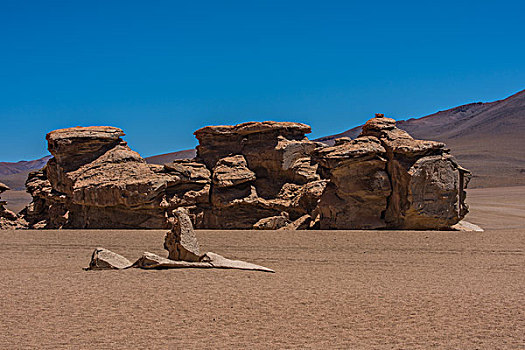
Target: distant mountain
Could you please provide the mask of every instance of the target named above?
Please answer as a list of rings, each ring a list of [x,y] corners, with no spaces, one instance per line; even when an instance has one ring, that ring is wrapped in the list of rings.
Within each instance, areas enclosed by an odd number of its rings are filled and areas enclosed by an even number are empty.
[[[145,158],[148,164],[163,164],[172,162],[175,160],[181,159],[194,158],[196,155],[196,149],[190,149],[188,150],[184,150],[170,153],[153,156]]]
[[[11,175],[30,170],[39,169],[43,167],[51,157],[51,154],[42,158],[35,160],[28,161],[10,162],[0,162],[0,175]]]
[[[473,179],[470,187],[494,187],[518,185],[525,185],[525,89],[505,99],[488,103],[477,102],[438,112],[421,118],[398,121],[398,127],[405,130],[416,138],[441,141],[445,142],[462,165],[473,172]],[[316,140],[333,145],[335,138],[344,137],[355,138],[361,132],[361,125],[339,134],[323,137]]]
[[[51,154],[42,158],[35,160],[28,161],[10,162],[0,162],[0,182],[2,182],[9,186],[13,190],[25,190],[25,181],[29,172],[43,167],[51,157]]]

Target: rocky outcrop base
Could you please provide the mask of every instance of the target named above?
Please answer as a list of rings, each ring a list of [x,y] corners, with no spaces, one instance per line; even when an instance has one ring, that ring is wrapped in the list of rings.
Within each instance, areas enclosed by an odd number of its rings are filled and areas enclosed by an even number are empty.
[[[176,220],[174,221],[172,230],[166,234],[164,247],[169,252],[169,257],[165,258],[149,252],[144,252],[142,256],[133,264],[128,260],[120,255],[103,248],[96,248],[93,253],[89,266],[84,270],[128,269],[126,268],[161,269],[196,268],[210,268],[235,269],[268,272],[274,273],[274,270],[254,264],[238,260],[232,260],[211,252],[198,256],[198,242],[188,214],[185,210],[177,209],[175,211]],[[192,252],[185,249],[189,246],[182,242],[190,236],[191,242]]]

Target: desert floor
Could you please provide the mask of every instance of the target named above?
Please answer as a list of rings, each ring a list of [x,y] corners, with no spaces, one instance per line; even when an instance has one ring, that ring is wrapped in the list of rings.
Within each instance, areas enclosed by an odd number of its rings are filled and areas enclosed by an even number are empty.
[[[122,271],[83,271],[95,246],[105,247],[134,260],[145,250],[162,254],[163,231],[0,231],[0,349],[36,348],[58,349],[177,348],[347,348],[351,349],[396,348],[525,349],[525,187],[507,188],[470,190],[469,196],[472,212],[466,220],[485,226],[486,232],[328,231],[267,232],[247,231],[198,231],[202,251],[209,251],[267,266],[275,270],[276,274],[234,270],[205,270],[191,269],[147,271],[133,269]]]

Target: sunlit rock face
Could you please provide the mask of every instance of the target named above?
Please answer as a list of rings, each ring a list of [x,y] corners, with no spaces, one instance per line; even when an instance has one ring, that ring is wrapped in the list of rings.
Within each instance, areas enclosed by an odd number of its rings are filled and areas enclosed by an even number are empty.
[[[197,157],[203,161],[213,174],[210,209],[204,213],[204,227],[213,228],[242,228],[251,229],[259,220],[280,215],[285,212],[294,220],[313,210],[322,192],[310,188],[310,183],[315,183],[324,189],[326,182],[319,184],[320,176],[317,172],[317,165],[311,160],[311,153],[321,145],[307,139],[305,134],[312,131],[306,124],[286,122],[250,122],[232,126],[210,126],[197,130],[195,134],[200,143],[197,149]],[[310,200],[315,203],[305,203]]]
[[[47,135],[49,152],[54,156],[41,171],[30,174],[26,185],[28,192],[32,194],[34,200],[25,210],[25,215],[32,227],[39,228],[164,228],[169,226],[167,222],[167,212],[179,206],[184,206],[197,211],[197,204],[208,202],[208,194],[211,180],[210,173],[203,164],[190,161],[180,161],[165,165],[148,165],[138,153],[131,150],[121,138],[124,134],[121,129],[110,127],[78,127],[53,131]]]
[[[397,128],[394,120],[380,114],[366,123],[361,134],[356,139],[337,142],[335,146],[322,149],[316,152],[314,159],[319,163],[321,175],[331,180],[319,203],[319,215],[320,227],[325,229],[378,228],[409,229],[447,229],[466,215],[468,208],[465,203],[465,188],[469,178],[469,172],[458,165],[443,143],[431,141],[415,140],[406,132]]]
[[[78,127],[53,131],[47,135],[48,147],[53,157],[43,169],[30,174],[25,186],[34,200],[21,214],[31,228],[166,228],[172,226],[174,209],[183,208],[197,228],[230,229],[433,229],[446,229],[458,222],[467,212],[464,189],[468,181],[468,171],[459,166],[441,142],[415,140],[396,126],[394,120],[379,115],[366,123],[360,136],[353,140],[348,138],[340,139],[331,147],[309,140],[305,135],[311,131],[306,124],[286,122],[253,122],[230,126],[208,126],[194,132],[198,140],[197,157],[162,165],[148,164],[122,140],[123,130],[112,127]]]

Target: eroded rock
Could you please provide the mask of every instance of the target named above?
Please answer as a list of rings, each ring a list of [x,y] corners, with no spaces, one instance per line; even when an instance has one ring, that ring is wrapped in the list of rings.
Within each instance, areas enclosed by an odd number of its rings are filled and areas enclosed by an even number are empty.
[[[33,197],[33,201],[21,214],[31,228],[166,228],[172,227],[173,210],[184,207],[196,228],[223,229],[250,229],[254,227],[307,227],[311,229],[448,229],[468,213],[465,190],[471,173],[459,166],[441,142],[416,140],[404,131],[397,128],[393,119],[379,115],[366,123],[360,136],[355,139],[341,138],[331,147],[307,139],[305,135],[311,128],[305,124],[281,122],[252,122],[229,126],[209,126],[195,131],[199,144],[196,158],[163,165],[149,165],[122,140],[123,130],[111,127],[81,127],[57,130],[47,134],[48,147],[53,156],[42,170],[31,173],[26,183],[27,190]],[[199,255],[189,249],[194,261]],[[175,232],[168,243],[175,240]]]
[[[258,265],[237,260],[232,260],[211,252],[206,253],[202,258],[202,260],[197,262],[177,261],[161,257],[155,254],[147,252],[144,253],[131,267],[146,269],[168,269],[191,268],[210,268],[233,269],[247,270],[269,272],[274,273],[275,271],[271,269]]]
[[[253,229],[262,230],[276,230],[286,226],[286,225],[290,224],[290,221],[288,213],[284,212],[281,215],[264,218],[258,221],[253,225]]]
[[[281,230],[305,230],[310,228],[310,224],[312,221],[311,215],[306,214],[292,222],[278,229]]]
[[[200,260],[199,245],[188,212],[185,208],[181,207],[174,210],[175,219],[171,230],[166,234],[165,238],[164,247],[169,253],[168,258],[172,260],[178,260],[191,261],[195,262]]]
[[[319,162],[321,176],[331,179],[320,199],[318,207],[320,229],[373,229],[384,228],[386,224],[383,216],[391,191],[390,181],[386,169],[387,165],[386,152],[378,139],[374,137],[364,137],[342,143],[332,147],[328,147],[318,150],[315,155],[315,159]]]
[[[445,229],[456,223],[467,214],[468,208],[465,203],[465,188],[468,182],[469,172],[459,166],[441,142],[415,140],[406,132],[397,128],[394,120],[378,115],[363,126],[363,130],[357,139],[340,141],[334,146],[317,150],[313,158],[318,162],[321,176],[330,180],[321,198],[317,209],[320,229],[376,229],[380,228],[403,229]]]
[[[85,270],[92,270],[115,269],[123,269],[131,267],[131,262],[126,258],[107,249],[98,247],[94,250],[89,265]]]
[[[258,271],[269,272],[274,273],[275,271],[271,269],[258,265],[238,260],[234,260],[226,258],[218,254],[216,254],[211,252],[207,252],[201,261],[211,264],[214,268],[233,269],[249,270]]]
[[[445,229],[461,220],[468,212],[468,208],[465,203],[465,189],[468,183],[470,173],[459,166],[443,143],[439,142],[420,140],[415,140],[406,132],[397,128],[393,119],[380,115],[366,122],[360,137],[377,137],[386,151],[387,165],[387,171],[390,179],[392,191],[384,216],[387,227],[402,229]]]
[[[28,192],[33,196],[33,202],[23,211],[32,228],[168,228],[167,214],[179,206],[193,207],[195,218],[199,215],[198,205],[208,201],[211,180],[209,171],[204,164],[196,161],[178,161],[163,166],[147,164],[139,154],[131,150],[121,138],[124,134],[121,129],[109,127],[79,127],[53,131],[47,135],[48,147],[53,157],[42,170],[31,174],[26,184]]]
[[[149,269],[156,269],[179,268],[190,268],[194,267],[201,268],[212,268],[213,266],[207,262],[173,260],[166,258],[160,256],[149,252],[144,252],[142,256],[135,262],[133,263],[132,267],[138,268]]]
[[[451,229],[458,231],[471,232],[484,232],[484,229],[479,226],[464,220],[461,220],[461,221],[451,227]]]

